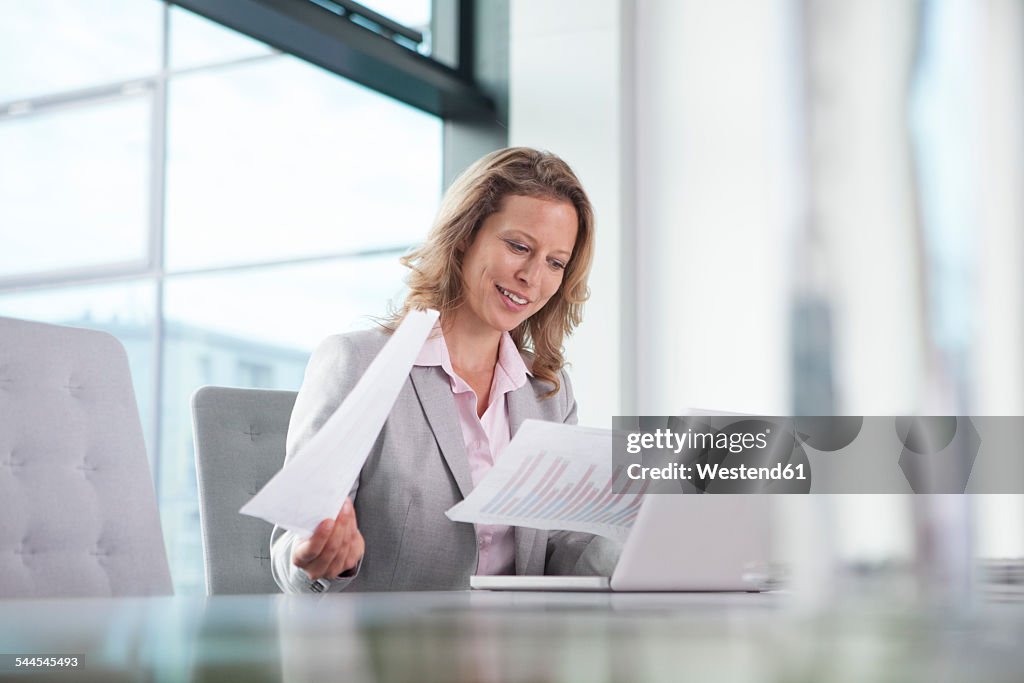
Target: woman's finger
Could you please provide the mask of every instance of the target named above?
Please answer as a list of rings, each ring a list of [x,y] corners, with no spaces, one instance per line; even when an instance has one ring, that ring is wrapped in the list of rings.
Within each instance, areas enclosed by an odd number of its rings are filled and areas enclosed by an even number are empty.
[[[294,565],[299,567],[304,568],[316,559],[322,551],[327,542],[331,537],[336,525],[335,520],[325,519],[316,528],[313,535],[295,546],[292,559]]]

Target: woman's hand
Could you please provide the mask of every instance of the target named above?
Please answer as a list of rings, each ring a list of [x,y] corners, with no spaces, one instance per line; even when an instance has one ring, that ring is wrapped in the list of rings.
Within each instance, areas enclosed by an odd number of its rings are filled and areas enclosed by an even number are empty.
[[[292,556],[292,563],[306,572],[313,581],[322,578],[332,580],[344,572],[356,566],[363,555],[365,548],[364,540],[358,529],[355,512],[351,500],[347,497],[335,519],[325,519],[315,528],[314,535],[294,545]]]

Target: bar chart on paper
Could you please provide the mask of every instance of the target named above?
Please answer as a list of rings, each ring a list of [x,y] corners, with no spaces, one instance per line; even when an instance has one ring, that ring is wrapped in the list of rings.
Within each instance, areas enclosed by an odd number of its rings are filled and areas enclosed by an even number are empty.
[[[624,538],[639,511],[646,485],[626,480],[623,469],[613,471],[611,465],[611,431],[527,420],[493,468],[466,499],[449,510],[447,515],[455,521],[581,531],[617,538]],[[613,493],[618,482],[621,492]]]

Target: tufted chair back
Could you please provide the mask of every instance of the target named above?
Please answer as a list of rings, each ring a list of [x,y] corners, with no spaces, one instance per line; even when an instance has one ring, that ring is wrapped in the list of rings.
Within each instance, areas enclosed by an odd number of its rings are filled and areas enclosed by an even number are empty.
[[[153,595],[173,592],[148,460],[125,350],[113,336],[103,332],[0,318],[0,598]]]
[[[272,525],[260,519],[240,514],[239,510],[283,466],[287,430],[296,395],[294,391],[231,388],[208,386],[197,390],[192,399],[193,421],[203,543],[208,594],[277,593],[279,589],[272,576],[269,552]]]

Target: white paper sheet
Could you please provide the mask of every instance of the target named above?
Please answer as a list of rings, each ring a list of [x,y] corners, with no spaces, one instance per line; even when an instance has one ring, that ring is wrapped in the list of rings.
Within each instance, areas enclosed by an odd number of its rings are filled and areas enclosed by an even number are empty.
[[[627,479],[624,471],[612,472],[612,431],[532,420],[526,420],[495,465],[467,498],[449,509],[445,514],[454,521],[519,526],[550,530],[557,529],[585,532],[624,540],[639,510],[647,484]],[[613,478],[621,478],[622,493],[613,493]]]
[[[348,396],[326,423],[250,501],[240,509],[241,513],[261,518],[308,537],[322,520],[336,517],[346,496],[354,483],[427,337],[438,318],[437,310],[409,312]]]

